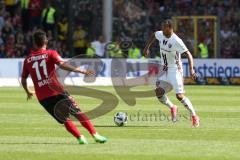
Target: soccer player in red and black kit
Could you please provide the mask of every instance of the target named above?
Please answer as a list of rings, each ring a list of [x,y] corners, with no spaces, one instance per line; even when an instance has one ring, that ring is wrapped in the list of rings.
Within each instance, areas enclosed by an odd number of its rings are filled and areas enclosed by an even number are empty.
[[[46,33],[40,30],[34,33],[33,38],[33,49],[30,53],[25,59],[23,69],[21,82],[23,87],[26,92],[27,96],[27,100],[31,99],[34,93],[28,88],[27,83],[27,78],[30,73],[34,86],[37,98],[40,103],[45,109],[48,113],[52,115],[59,123],[64,124],[65,128],[74,136],[77,138],[80,144],[88,144],[86,139],[79,131],[76,126],[69,117],[70,114],[77,118],[82,125],[82,126],[86,128],[93,137],[95,141],[99,143],[103,143],[107,141],[107,139],[96,132],[92,124],[84,113],[80,111],[80,110],[73,98],[66,92],[60,83],[57,79],[55,69],[55,64],[59,66],[62,69],[88,75],[94,74],[94,71],[88,70],[84,71],[70,65],[64,62],[60,55],[54,50],[47,50],[47,45],[48,41],[47,38]],[[58,108],[57,112],[61,113],[58,115],[64,115],[63,117],[56,115],[56,105]],[[51,89],[50,82],[52,86],[58,86],[58,89]],[[74,113],[72,112],[74,109]]]

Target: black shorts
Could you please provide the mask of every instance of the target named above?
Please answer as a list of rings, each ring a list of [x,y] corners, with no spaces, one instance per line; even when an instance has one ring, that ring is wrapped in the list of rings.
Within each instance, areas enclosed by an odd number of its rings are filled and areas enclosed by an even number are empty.
[[[52,115],[59,123],[63,124],[66,120],[70,118],[70,116],[75,114],[79,112],[80,112],[80,110],[75,100],[66,92],[55,96],[54,96],[46,98],[38,102],[40,102],[40,103],[50,115]]]

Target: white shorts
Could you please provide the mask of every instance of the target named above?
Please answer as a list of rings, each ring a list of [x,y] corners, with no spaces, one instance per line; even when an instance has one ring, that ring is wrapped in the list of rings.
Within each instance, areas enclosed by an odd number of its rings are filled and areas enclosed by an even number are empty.
[[[183,73],[177,69],[169,69],[169,70],[159,77],[158,80],[159,81],[157,86],[161,87],[161,81],[164,81],[169,83],[175,91],[176,94],[181,93],[185,93],[184,88],[184,86]],[[164,86],[163,82],[162,83]]]

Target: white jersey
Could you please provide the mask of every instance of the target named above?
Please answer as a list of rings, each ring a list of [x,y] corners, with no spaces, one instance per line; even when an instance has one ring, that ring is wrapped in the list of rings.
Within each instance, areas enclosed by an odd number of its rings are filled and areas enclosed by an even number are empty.
[[[182,67],[181,54],[189,50],[187,48],[181,39],[174,33],[172,34],[170,38],[165,37],[162,31],[156,31],[155,34],[156,39],[159,40],[160,50],[161,59],[160,60],[160,64],[167,67],[169,69],[173,68],[182,70]]]
[[[93,41],[92,43],[91,41],[91,46],[94,48],[95,52],[96,55],[100,57],[103,57],[104,56],[105,48],[105,43],[102,43],[98,41]]]

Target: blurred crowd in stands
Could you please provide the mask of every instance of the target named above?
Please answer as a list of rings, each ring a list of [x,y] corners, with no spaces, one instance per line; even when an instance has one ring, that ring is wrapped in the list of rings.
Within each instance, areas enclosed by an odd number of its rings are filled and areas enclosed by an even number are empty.
[[[64,57],[70,57],[78,55],[82,57],[119,57],[142,58],[142,51],[150,34],[157,30],[161,29],[161,22],[165,19],[174,16],[192,15],[207,16],[218,16],[220,25],[219,36],[220,57],[225,58],[240,58],[240,48],[239,44],[240,38],[240,0],[213,0],[209,1],[205,0],[113,0],[113,37],[112,42],[106,42],[102,34],[103,8],[102,0],[73,0],[74,4],[69,5],[68,1],[60,0],[0,0],[0,58],[11,58],[25,57],[32,45],[31,35],[40,28],[46,31],[49,41],[49,48],[55,49]],[[214,20],[203,19],[198,22],[198,52],[209,52],[203,56],[200,54],[194,57],[210,58],[213,57],[213,50],[214,42],[213,38],[214,28]],[[193,21],[190,19],[177,22],[177,33],[183,40],[192,53],[194,50],[194,44]],[[158,50],[157,42],[151,53],[151,57],[158,57],[159,48]],[[131,47],[126,49],[126,45]]]

